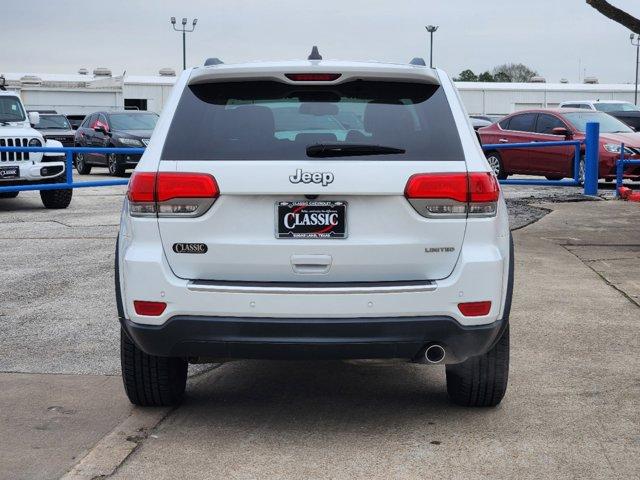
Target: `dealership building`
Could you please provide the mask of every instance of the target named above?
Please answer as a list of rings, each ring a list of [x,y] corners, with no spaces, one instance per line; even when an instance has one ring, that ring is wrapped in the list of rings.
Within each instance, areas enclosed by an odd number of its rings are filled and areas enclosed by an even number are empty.
[[[4,73],[7,89],[17,91],[28,110],[54,110],[60,113],[80,115],[100,110],[115,110],[128,109],[160,112],[176,80],[176,74],[173,69],[163,68],[155,75],[140,76],[123,74],[114,76],[108,68],[97,68],[91,72],[83,68],[74,74]],[[538,76],[533,83],[498,83],[458,82],[457,86],[467,109],[470,114],[502,115],[529,108],[556,107],[563,101],[586,100],[621,100],[633,102],[635,86],[628,84],[599,84],[595,78],[587,78],[584,84],[548,83]]]

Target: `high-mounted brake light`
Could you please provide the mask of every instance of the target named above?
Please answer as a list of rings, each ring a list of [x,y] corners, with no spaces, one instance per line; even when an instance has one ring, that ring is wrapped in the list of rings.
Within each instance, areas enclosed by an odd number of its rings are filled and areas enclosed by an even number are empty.
[[[290,73],[285,75],[289,80],[296,81],[333,81],[338,79],[343,75],[339,73]]]
[[[211,206],[219,195],[219,189],[215,179],[212,175],[197,173],[167,172],[135,172],[131,178],[127,195],[129,200],[129,211],[132,216],[185,217],[195,217],[204,214]]]
[[[405,189],[405,196],[416,210],[423,216],[445,218],[484,217],[495,216],[499,197],[499,185],[496,179],[490,172],[473,172],[471,173],[450,173],[416,174],[409,179]]]

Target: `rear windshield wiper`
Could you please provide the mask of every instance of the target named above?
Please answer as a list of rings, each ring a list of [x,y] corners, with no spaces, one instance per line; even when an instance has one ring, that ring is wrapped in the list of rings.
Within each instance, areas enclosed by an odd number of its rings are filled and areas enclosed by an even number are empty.
[[[378,145],[358,144],[315,144],[307,147],[306,152],[307,156],[320,158],[350,156],[380,155],[395,154],[404,154],[406,150],[398,148]]]

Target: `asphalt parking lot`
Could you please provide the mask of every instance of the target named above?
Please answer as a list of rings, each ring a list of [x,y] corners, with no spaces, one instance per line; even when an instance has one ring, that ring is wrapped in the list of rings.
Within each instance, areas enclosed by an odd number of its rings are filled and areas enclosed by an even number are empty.
[[[640,337],[640,204],[610,201],[577,202],[580,192],[574,188],[505,187],[516,245],[516,284],[512,317],[512,369],[509,389],[502,405],[492,410],[467,410],[447,403],[443,368],[401,364],[351,362],[295,363],[245,361],[192,369],[186,402],[178,409],[133,409],[124,395],[119,374],[118,330],[113,292],[113,251],[124,187],[77,189],[69,210],[45,211],[36,193],[22,193],[17,199],[0,201],[0,260],[3,270],[0,299],[0,479],[68,478],[403,478],[636,478],[640,477],[640,362],[637,351]]]

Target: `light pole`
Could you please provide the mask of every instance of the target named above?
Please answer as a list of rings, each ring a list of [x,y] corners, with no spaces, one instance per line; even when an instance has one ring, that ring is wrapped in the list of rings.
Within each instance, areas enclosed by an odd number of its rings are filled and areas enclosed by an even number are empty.
[[[425,27],[426,29],[430,34],[430,67],[433,68],[433,39],[434,33],[438,30],[439,26],[435,25],[429,25]]]
[[[630,38],[632,45],[636,46],[637,52],[636,62],[635,85],[635,100],[634,102],[637,106],[638,102],[638,81],[639,81],[638,77],[639,73],[640,57],[640,34],[631,33]]]
[[[197,23],[197,18],[194,18],[191,27],[187,29],[187,18],[182,18],[181,24],[182,28],[176,27],[176,17],[171,17],[171,23],[175,31],[182,32],[183,46],[183,70],[186,69],[186,33],[190,33],[194,31]]]

